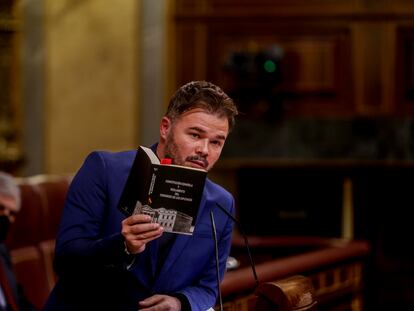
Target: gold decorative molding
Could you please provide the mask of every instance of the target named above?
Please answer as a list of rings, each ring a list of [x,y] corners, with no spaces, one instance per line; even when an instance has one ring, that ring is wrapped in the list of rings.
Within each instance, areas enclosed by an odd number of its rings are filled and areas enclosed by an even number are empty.
[[[18,118],[19,114],[18,101],[19,96],[18,83],[18,48],[16,38],[20,29],[20,22],[15,16],[14,7],[15,1],[10,1],[0,7],[0,170],[10,171],[14,173],[19,167],[23,160],[23,155],[20,144],[20,131],[18,127],[19,122]]]

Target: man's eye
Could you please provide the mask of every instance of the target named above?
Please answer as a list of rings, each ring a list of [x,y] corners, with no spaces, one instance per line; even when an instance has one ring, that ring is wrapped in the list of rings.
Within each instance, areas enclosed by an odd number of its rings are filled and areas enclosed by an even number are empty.
[[[197,138],[201,136],[197,133],[191,133],[190,135],[195,138]]]

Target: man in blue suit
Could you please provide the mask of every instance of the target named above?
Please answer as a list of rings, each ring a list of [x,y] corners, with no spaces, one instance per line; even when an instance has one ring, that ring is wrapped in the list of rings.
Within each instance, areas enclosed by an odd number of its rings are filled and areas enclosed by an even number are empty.
[[[116,208],[134,159],[136,151],[114,152],[94,152],[89,155],[71,183],[66,202],[56,243],[55,260],[55,269],[58,275],[58,281],[47,302],[44,311],[62,310],[98,310],[131,311],[139,310],[204,311],[215,305],[218,293],[216,274],[215,249],[210,214],[213,210],[217,234],[220,274],[222,280],[231,243],[232,220],[217,207],[217,203],[234,215],[234,200],[231,194],[218,185],[207,179],[193,235],[178,235],[166,232],[157,224],[151,223],[148,215],[134,215],[127,218]],[[151,147],[161,160],[167,155],[172,158],[174,164],[210,170],[218,160],[228,134],[234,123],[234,119],[238,112],[232,100],[216,85],[203,81],[193,81],[181,87],[171,99],[166,113],[160,123],[160,141]]]

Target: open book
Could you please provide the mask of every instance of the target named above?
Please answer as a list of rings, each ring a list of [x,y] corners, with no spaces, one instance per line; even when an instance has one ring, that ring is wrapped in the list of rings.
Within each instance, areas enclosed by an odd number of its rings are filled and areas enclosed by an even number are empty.
[[[190,235],[193,233],[207,174],[205,170],[189,167],[175,165],[161,164],[155,153],[149,148],[140,145],[138,150],[119,202],[118,207],[126,216],[142,213],[152,217],[152,222],[157,222],[163,227],[165,232],[170,232]]]

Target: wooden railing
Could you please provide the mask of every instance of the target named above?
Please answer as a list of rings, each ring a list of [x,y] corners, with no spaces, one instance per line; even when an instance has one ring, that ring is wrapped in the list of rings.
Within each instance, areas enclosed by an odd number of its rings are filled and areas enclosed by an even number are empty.
[[[323,310],[335,310],[345,307],[349,310],[356,311],[363,311],[364,295],[364,278],[365,260],[370,250],[369,244],[364,241],[350,241],[346,240],[305,237],[250,237],[249,242],[253,256],[258,255],[259,260],[256,265],[256,270],[260,285],[256,288],[256,282],[253,276],[251,266],[244,264],[236,270],[226,272],[221,288],[225,311],[237,311],[242,310],[246,311],[259,310],[256,306],[258,297],[262,294],[271,294],[271,300],[280,304],[283,291],[281,288],[272,288],[271,284],[292,285],[291,281],[305,278],[313,286],[312,295]],[[236,235],[233,244],[233,252],[242,258],[243,244]],[[289,254],[284,256],[280,253],[289,247]],[[299,290],[302,285],[298,284],[295,290]],[[294,253],[295,248],[300,252]],[[314,306],[309,303],[309,308]],[[247,262],[243,258],[241,262]],[[262,256],[265,252],[267,257]],[[300,275],[300,277],[291,278]]]

